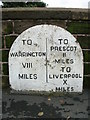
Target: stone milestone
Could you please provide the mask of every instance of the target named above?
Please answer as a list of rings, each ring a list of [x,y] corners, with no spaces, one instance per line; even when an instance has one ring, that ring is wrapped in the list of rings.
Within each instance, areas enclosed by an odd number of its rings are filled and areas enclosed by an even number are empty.
[[[82,92],[83,88],[83,57],[82,50],[80,46],[75,37],[70,33],[64,29],[60,27],[52,25],[37,25],[26,30],[17,37],[12,46],[9,53],[9,78],[10,84],[12,89],[25,91],[26,90],[42,91],[67,92]]]

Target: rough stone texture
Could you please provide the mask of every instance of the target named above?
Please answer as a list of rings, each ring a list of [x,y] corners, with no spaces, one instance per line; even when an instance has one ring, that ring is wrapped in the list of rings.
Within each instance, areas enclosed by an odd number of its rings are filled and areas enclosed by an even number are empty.
[[[80,19],[87,20],[88,18],[88,9],[71,9],[65,8],[67,9],[63,8],[54,8],[56,9],[51,8],[47,9],[49,8],[17,8],[19,9],[15,8],[17,9],[13,8],[9,9],[8,8],[4,8],[3,10],[2,8],[2,19],[14,19],[12,20],[17,19],[34,19],[32,20],[37,19],[71,19],[82,20]]]
[[[84,77],[84,82],[83,87],[85,88],[89,88],[90,90],[90,76],[86,76],[88,77]]]
[[[2,103],[3,119],[9,119],[11,118],[13,120],[13,119],[18,120],[24,120],[32,118],[34,119],[37,118],[45,119],[46,118],[51,118],[51,119],[55,118],[59,120],[90,120],[88,119],[90,116],[90,105],[89,107],[88,102],[90,99],[89,95],[88,97],[88,92],[90,92],[90,90],[84,89],[83,93],[81,94],[60,94],[60,96],[51,96],[53,95],[47,96],[28,95],[22,94],[24,95],[18,94],[9,94],[11,93],[10,90],[6,89],[7,90],[3,90]],[[41,114],[42,113],[44,114]]]
[[[8,64],[3,64],[2,67],[3,71],[3,75],[8,75],[9,73],[8,69],[9,71]]]
[[[2,36],[2,42],[0,48],[0,49],[4,48],[4,36]]]
[[[90,62],[90,51],[86,50],[83,51],[84,58],[84,62]]]
[[[54,25],[37,25],[37,26],[29,28],[29,29],[20,34],[13,44],[10,50],[9,55],[9,77],[11,88],[17,90],[21,90],[26,91],[24,90],[44,91],[54,91],[78,92],[82,92],[83,80],[83,57],[82,50],[75,38],[69,32],[64,29],[61,28]],[[63,79],[65,79],[67,78],[67,82],[65,84]],[[64,73],[68,76],[69,73],[69,77],[64,77]],[[28,63],[31,64],[32,67],[28,67]],[[66,52],[66,57],[62,54]],[[66,41],[67,39],[67,43],[64,43],[64,39]],[[65,67],[64,72],[62,68],[62,67]],[[68,68],[70,68],[70,71],[67,71]],[[22,40],[26,41],[24,44]],[[32,55],[27,56],[28,53]],[[60,42],[60,39],[62,39],[62,42]],[[69,59],[69,62],[67,62],[67,59]],[[55,62],[59,60],[61,60],[59,62]],[[64,65],[62,61],[62,60],[64,60]],[[70,63],[70,60],[72,61],[74,62]],[[62,77],[59,76],[62,74]],[[28,41],[29,39],[29,43],[28,45]],[[23,56],[23,52],[25,53]],[[37,55],[35,54],[37,51]],[[57,49],[55,47],[56,45]],[[65,49],[62,48],[64,47]],[[41,55],[38,54],[40,53]],[[42,54],[44,53],[45,55]]]
[[[90,75],[90,64],[84,64],[84,74],[86,75]]]
[[[88,15],[86,15],[86,12],[82,10],[80,11],[74,11],[72,14],[72,19],[75,20],[83,20],[81,19],[86,20],[88,19]]]
[[[14,41],[14,40],[18,37],[14,35],[10,36],[12,35],[8,36],[5,36],[6,48],[10,48]]]
[[[14,23],[14,31],[16,34],[20,34],[21,33],[27,29],[33,26],[43,24],[48,24],[60,26],[60,27],[65,28],[66,27],[66,23],[65,20],[15,20]]]
[[[0,51],[2,52],[2,62],[8,62],[8,60],[9,50],[4,50]]]
[[[5,34],[11,34],[13,31],[13,26],[12,21],[7,21],[9,20],[5,21],[2,21],[2,33]]]
[[[80,34],[89,34],[90,33],[89,28],[90,30],[90,26],[87,21],[69,21],[71,22],[67,22],[67,30],[72,33],[77,34],[75,33]]]
[[[77,39],[81,46],[81,48],[86,49],[90,49],[90,36],[77,36]]]
[[[2,76],[2,88],[10,87],[9,86],[9,77],[7,76]]]

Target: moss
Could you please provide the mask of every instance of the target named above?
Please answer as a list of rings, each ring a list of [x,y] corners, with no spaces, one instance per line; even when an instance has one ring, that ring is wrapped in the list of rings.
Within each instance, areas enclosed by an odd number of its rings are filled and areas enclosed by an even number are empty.
[[[67,30],[71,32],[71,33],[75,33],[80,34],[78,33],[88,34],[89,32],[90,26],[87,21],[81,21],[83,22],[78,21],[75,21],[67,23]]]
[[[28,90],[22,91],[23,90],[19,91],[16,90],[12,89],[11,89],[12,91],[12,93],[16,94],[20,94],[25,95],[23,94],[27,95],[31,95],[35,96],[33,95],[37,96],[35,95],[40,96],[48,96],[48,98],[53,96],[57,97],[56,96],[64,97],[67,96],[68,97],[72,97],[77,94],[81,94],[81,92],[78,93],[74,92],[69,93],[71,92],[62,92],[58,91],[60,92],[47,91],[31,91],[33,90],[26,91]]]
[[[12,32],[13,30],[12,23],[8,23],[7,28],[6,30],[5,30],[7,34],[13,33]]]
[[[84,74],[86,75],[90,74],[90,64],[84,64]]]
[[[8,64],[3,64],[3,73],[4,75],[8,75],[9,73],[8,68]]]
[[[83,87],[86,88],[90,88],[90,77],[84,77],[84,83]]]
[[[17,36],[8,36],[5,38],[6,42],[6,47],[9,48],[10,48]]]
[[[84,58],[84,62],[90,62],[90,51],[83,51]]]
[[[13,31],[13,25],[11,21],[4,21],[2,24],[2,28],[3,34],[11,34]]]
[[[3,50],[2,53],[2,61],[4,62],[8,62],[9,51],[7,50]]]
[[[90,36],[78,36],[77,39],[80,44],[81,48],[85,49],[89,49],[90,45],[89,47],[90,43]]]
[[[4,48],[4,36],[2,36],[2,40],[1,45],[0,47],[3,48]]]

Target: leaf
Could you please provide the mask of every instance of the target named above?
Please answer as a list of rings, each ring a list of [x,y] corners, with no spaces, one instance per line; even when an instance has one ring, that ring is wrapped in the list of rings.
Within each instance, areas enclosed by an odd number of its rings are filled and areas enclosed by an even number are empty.
[[[69,120],[71,117],[69,115],[66,120]]]
[[[48,97],[48,101],[51,101],[51,99],[52,98]]]
[[[43,116],[45,114],[43,112],[39,112],[38,115],[39,116]]]

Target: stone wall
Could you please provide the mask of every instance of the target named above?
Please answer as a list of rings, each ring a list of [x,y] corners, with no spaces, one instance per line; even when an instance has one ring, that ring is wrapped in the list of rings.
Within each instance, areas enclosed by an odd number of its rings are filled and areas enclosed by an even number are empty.
[[[73,34],[77,39],[83,51],[84,59],[84,88],[90,88],[90,67],[90,33],[89,31],[90,27],[89,22],[90,18],[88,18],[88,10],[86,9],[64,9],[60,8],[55,9],[49,8],[12,8],[3,8],[2,11],[2,48],[0,48],[0,52],[2,52],[2,60],[0,60],[1,75],[0,75],[2,78],[2,86],[5,87],[9,86],[9,83],[8,58],[9,51],[12,44],[18,35],[28,28],[36,25],[45,24],[50,24],[59,26],[66,29],[67,30]]]

